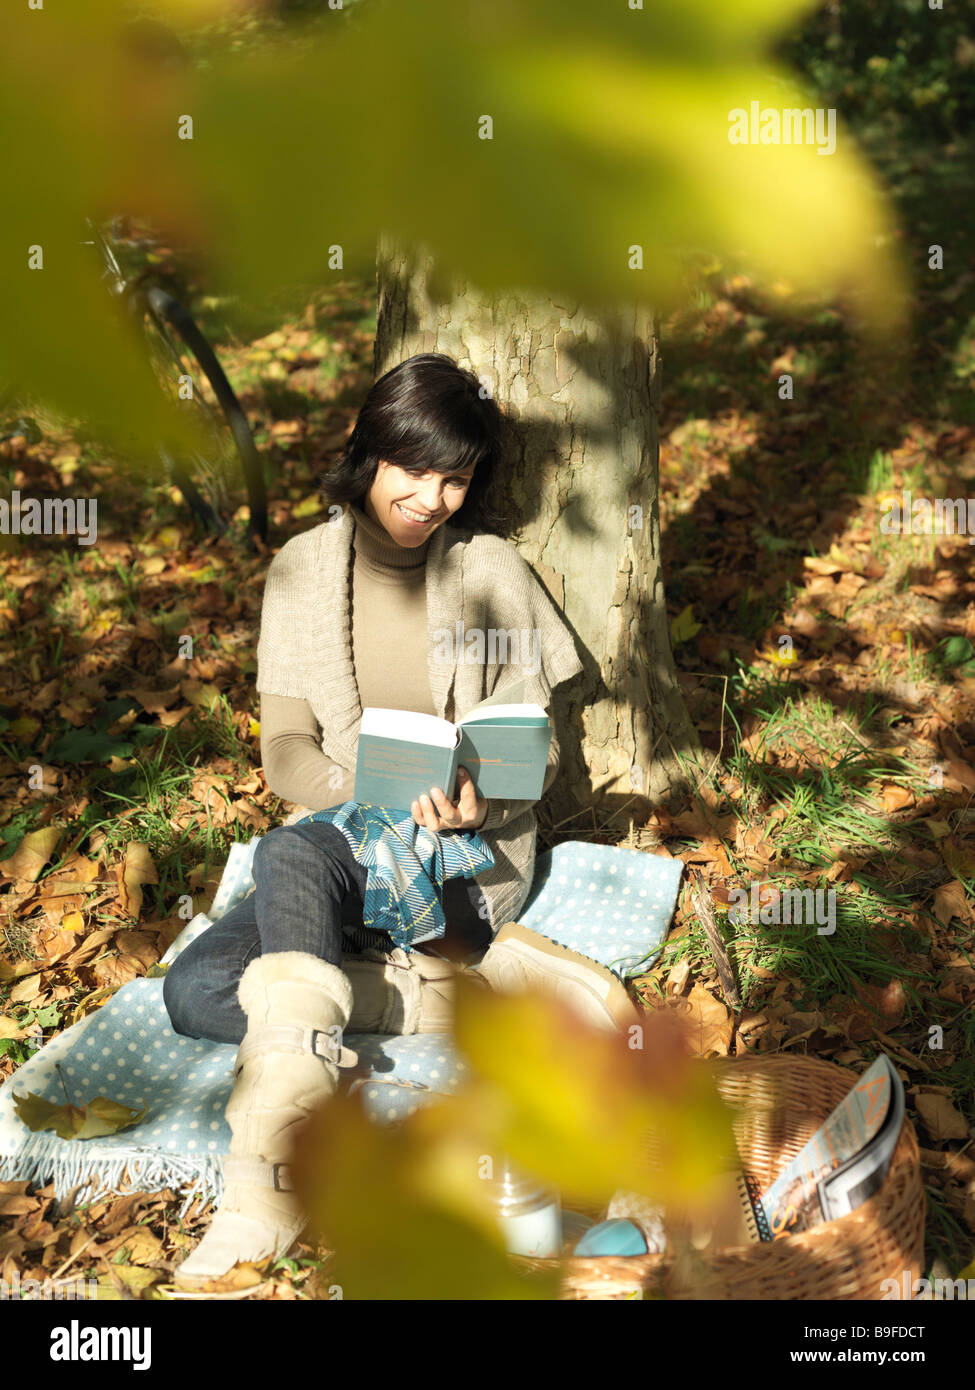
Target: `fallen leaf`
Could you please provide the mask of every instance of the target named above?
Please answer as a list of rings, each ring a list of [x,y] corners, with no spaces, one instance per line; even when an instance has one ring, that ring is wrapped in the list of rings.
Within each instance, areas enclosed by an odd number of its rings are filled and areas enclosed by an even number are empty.
[[[198,708],[211,708],[220,702],[220,691],[214,684],[188,679],[180,682],[180,692],[182,696],[189,704]]]
[[[132,1294],[140,1295],[163,1279],[164,1271],[148,1269],[138,1265],[122,1265],[110,1265],[111,1275],[99,1277],[97,1283],[99,1300],[124,1300]]]
[[[158,884],[158,873],[150,852],[147,846],[138,842],[133,842],[126,847],[125,858],[119,878],[120,896],[123,908],[137,919],[140,914],[143,900],[143,884]]]
[[[36,961],[29,961],[19,962],[15,965],[10,965],[0,960],[0,981],[4,983],[37,973],[42,967],[42,962]]]
[[[180,723],[185,717],[191,713],[191,707],[188,703],[173,710],[168,710],[159,714],[158,719],[159,724],[164,727],[174,727]]]
[[[22,1236],[11,1230],[0,1235],[0,1261],[4,1261],[9,1257],[19,1257],[27,1250],[27,1243]]]
[[[665,992],[672,996],[679,996],[684,990],[690,971],[690,963],[685,960],[675,964],[670,971],[665,983]]]
[[[956,879],[937,889],[934,896],[934,915],[943,925],[947,925],[954,916],[965,922],[970,922],[972,917],[971,908],[963,884]]]
[[[21,716],[10,723],[9,730],[14,736],[25,741],[30,741],[40,727],[40,721],[28,716]]]
[[[833,560],[822,557],[808,557],[803,557],[803,567],[818,575],[825,576],[835,575],[842,572],[844,567]]]
[[[854,992],[859,999],[875,1017],[878,1024],[888,1031],[899,1023],[903,1017],[906,1006],[906,997],[900,980],[895,978],[884,986],[854,983]]]
[[[33,1132],[52,1130],[63,1140],[84,1139],[116,1133],[139,1122],[147,1112],[147,1106],[138,1111],[104,1097],[97,1097],[86,1106],[80,1107],[68,1104],[56,1105],[30,1091],[26,1096],[13,1095],[14,1106],[19,1118]]]
[[[685,1007],[680,1014],[686,1026],[689,1040],[695,1055],[705,1057],[713,1053],[723,1056],[728,1054],[734,1026],[733,1021],[726,1007],[699,984],[695,984],[684,1002]]]
[[[975,1004],[975,970],[966,965],[947,970],[937,991],[938,997],[953,1002],[964,1005]]]
[[[157,945],[146,933],[125,929],[116,933],[117,954],[107,954],[94,964],[92,973],[100,985],[116,988],[143,974],[158,961],[160,955]]]
[[[968,879],[975,878],[975,849],[968,846],[956,846],[950,838],[941,841],[938,846],[940,852],[947,867],[955,878],[962,879]]]
[[[32,972],[17,982],[9,992],[8,997],[8,1002],[17,1003],[25,1003],[36,999],[41,994],[43,987],[40,975],[36,972],[40,967],[36,963],[32,968]]]
[[[38,1198],[20,1194],[15,1194],[0,1193],[0,1216],[6,1216],[21,1215],[35,1212],[40,1208],[41,1204]]]
[[[9,878],[23,878],[35,883],[44,867],[52,857],[62,835],[62,830],[54,826],[49,826],[26,835],[13,855],[0,862],[0,873]]]
[[[87,934],[79,941],[75,941],[75,947],[65,959],[64,964],[72,968],[89,961],[95,956],[100,947],[104,945],[115,937],[117,928],[113,927],[107,927],[98,929]]]
[[[947,789],[954,790],[961,788],[968,791],[975,791],[975,770],[968,763],[956,758],[947,758],[946,763],[946,774],[944,778],[944,784]]]
[[[264,1283],[263,1266],[245,1262],[237,1264],[224,1276],[198,1284],[194,1283],[193,1288],[205,1293],[218,1294],[256,1287]],[[175,1277],[175,1285],[179,1289],[179,1272],[177,1269]]]
[[[937,1141],[968,1138],[968,1125],[964,1117],[953,1104],[947,1096],[922,1092],[915,1097],[915,1106],[925,1126],[932,1138]]]
[[[885,814],[891,814],[914,805],[914,797],[910,791],[896,784],[888,783],[881,788],[881,800]]]
[[[163,1256],[163,1245],[161,1240],[147,1225],[134,1225],[116,1239],[116,1251],[124,1250],[128,1252],[128,1262],[132,1265],[147,1265]]]
[[[130,695],[148,712],[157,714],[167,709],[179,697],[179,689],[177,685],[169,689],[158,691],[152,691],[134,687],[125,689],[120,693]]]
[[[32,1030],[32,1025],[20,1026],[14,1018],[6,1015],[0,1015],[0,1040],[10,1040],[19,1041],[26,1037]]]
[[[41,928],[33,937],[33,947],[38,957],[42,959],[44,966],[50,966],[72,951],[77,945],[77,931],[60,926],[56,928]]]

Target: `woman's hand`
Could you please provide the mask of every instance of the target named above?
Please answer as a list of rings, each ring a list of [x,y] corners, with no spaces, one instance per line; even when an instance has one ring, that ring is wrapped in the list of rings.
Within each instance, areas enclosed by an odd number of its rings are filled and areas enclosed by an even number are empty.
[[[440,788],[432,788],[430,796],[424,795],[412,803],[411,812],[416,823],[433,832],[453,830],[478,830],[487,816],[488,800],[476,795],[474,784],[465,768],[461,766],[458,770],[459,800],[453,804]]]

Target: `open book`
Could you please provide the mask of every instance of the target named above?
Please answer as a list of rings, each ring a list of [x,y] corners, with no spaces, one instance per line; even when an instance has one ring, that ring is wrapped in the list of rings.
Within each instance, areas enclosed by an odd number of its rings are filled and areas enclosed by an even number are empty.
[[[485,798],[537,800],[541,796],[552,733],[547,713],[538,704],[523,703],[526,682],[522,681],[482,701],[455,724],[433,716],[407,711],[368,707],[363,712],[359,735],[354,791],[355,801],[408,810],[413,800],[439,786],[452,801],[457,799],[457,767],[464,766],[472,777],[478,795]]]

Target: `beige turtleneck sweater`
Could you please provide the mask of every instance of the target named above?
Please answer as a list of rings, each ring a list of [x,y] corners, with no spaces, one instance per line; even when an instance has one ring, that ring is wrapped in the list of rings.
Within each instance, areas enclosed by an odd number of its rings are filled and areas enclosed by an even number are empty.
[[[429,539],[415,548],[402,547],[358,507],[350,507],[355,520],[351,620],[354,671],[362,707],[388,707],[435,715],[426,662],[417,660],[417,653],[426,652],[427,640],[425,577]],[[283,799],[320,810],[352,798],[355,773],[343,773],[322,751],[319,724],[307,701],[262,693],[260,704],[261,754],[267,782]]]
[[[363,639],[376,642],[384,681],[380,704],[402,704],[399,681],[410,682],[415,694],[417,676],[406,667],[426,669],[428,689],[421,689],[423,709],[429,694],[437,717],[457,721],[480,701],[523,677],[526,699],[553,713],[553,689],[584,671],[569,627],[527,562],[510,542],[481,532],[442,525],[435,529],[427,544],[424,580],[429,634],[513,629],[539,639],[532,645],[540,664],[508,661],[501,649],[486,648],[484,662],[469,662],[457,641],[445,656],[436,657],[428,634],[407,644],[398,630],[370,638],[372,615],[359,606],[355,635],[350,620],[364,527],[357,527],[354,509],[346,505],[340,517],[292,537],[275,556],[268,569],[262,602],[256,684],[265,718],[272,702],[290,713],[285,723],[271,715],[262,742],[265,772],[272,789],[296,804],[295,818],[354,797],[354,772],[362,707],[353,660]],[[491,801],[481,831],[496,863],[475,877],[488,906],[492,932],[517,916],[532,886],[537,828],[534,800]],[[278,776],[276,746],[284,735],[302,748],[298,762],[281,755],[282,774]],[[544,785],[548,787],[559,769],[559,743],[553,733]],[[378,621],[391,592],[384,588]]]

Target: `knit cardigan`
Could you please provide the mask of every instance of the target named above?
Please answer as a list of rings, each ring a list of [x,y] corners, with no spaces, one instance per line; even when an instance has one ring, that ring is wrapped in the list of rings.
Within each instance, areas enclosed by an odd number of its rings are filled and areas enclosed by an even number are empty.
[[[527,700],[550,710],[552,689],[583,671],[572,636],[547,593],[515,546],[499,537],[442,524],[430,538],[426,559],[427,668],[436,715],[455,722],[483,699],[525,678]],[[271,562],[265,583],[257,657],[257,691],[308,701],[320,726],[322,752],[348,773],[355,769],[362,711],[353,666],[350,605],[354,523],[349,507],[336,518],[289,539]],[[494,856],[494,866],[475,877],[487,905],[492,933],[519,914],[530,890],[534,867],[537,826],[533,802],[493,802],[480,833]],[[530,633],[534,661],[506,662],[503,643],[489,641],[490,632],[511,634],[516,629],[520,645]],[[546,788],[558,770],[558,742],[553,729]],[[467,644],[471,631],[482,634],[484,661]]]

